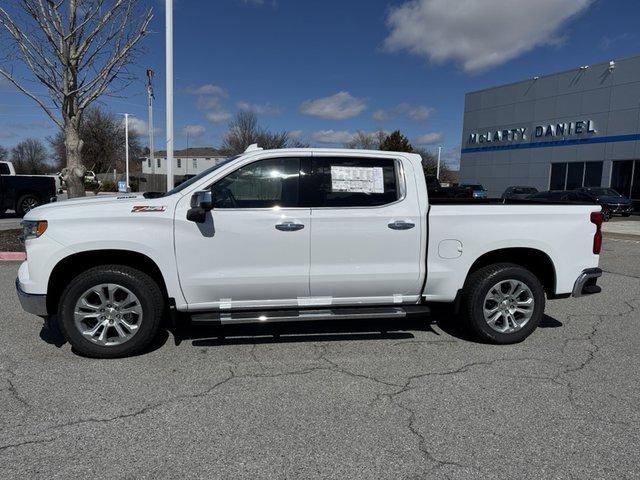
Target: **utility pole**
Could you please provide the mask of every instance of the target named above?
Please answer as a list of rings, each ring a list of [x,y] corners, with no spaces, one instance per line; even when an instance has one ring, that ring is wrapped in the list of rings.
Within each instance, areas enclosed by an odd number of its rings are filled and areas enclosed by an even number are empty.
[[[165,0],[165,13],[166,31],[165,35],[166,65],[166,140],[167,162],[167,191],[172,190],[174,185],[173,170],[174,151],[173,112],[173,0]]]
[[[152,81],[154,73],[153,69],[147,69],[146,73],[147,75],[148,113],[148,125],[149,147],[149,157],[152,169],[153,189],[156,190],[155,168],[156,168],[154,156],[154,134],[153,111],[153,101],[155,98],[153,90]]]
[[[126,191],[128,192],[130,191],[129,178],[129,137],[128,120],[129,114],[125,113],[125,159],[125,179]]]
[[[439,179],[440,172],[441,154],[442,148],[440,145],[438,148],[438,153],[437,168],[437,172],[436,177],[438,181]]]

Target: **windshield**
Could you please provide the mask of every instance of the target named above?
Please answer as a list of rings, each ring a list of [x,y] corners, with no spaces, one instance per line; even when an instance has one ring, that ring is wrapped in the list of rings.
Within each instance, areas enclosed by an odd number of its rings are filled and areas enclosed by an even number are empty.
[[[470,188],[474,190],[484,190],[483,186],[479,184],[461,184],[461,186],[466,188]]]
[[[161,195],[159,197],[169,196],[178,193],[187,188],[221,167],[238,158],[240,155],[229,157],[222,160],[213,166],[205,170],[199,174],[183,182],[174,188],[172,190]],[[156,197],[156,195],[147,195],[152,192],[148,192],[143,195],[147,198],[150,198],[151,196]]]
[[[613,189],[609,188],[589,188],[588,191],[596,195],[605,196],[617,196],[615,197],[621,196],[618,192]]]
[[[530,187],[514,187],[513,189],[513,193],[516,194],[530,194],[537,193],[537,189]]]

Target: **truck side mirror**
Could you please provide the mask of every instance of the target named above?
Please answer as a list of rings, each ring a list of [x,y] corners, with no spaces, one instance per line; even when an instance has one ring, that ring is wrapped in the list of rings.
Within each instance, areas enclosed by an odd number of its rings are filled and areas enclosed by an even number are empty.
[[[204,223],[206,220],[206,213],[213,209],[213,196],[211,190],[206,190],[202,191],[198,191],[192,195],[190,204],[191,208],[187,212],[187,220],[199,223]]]

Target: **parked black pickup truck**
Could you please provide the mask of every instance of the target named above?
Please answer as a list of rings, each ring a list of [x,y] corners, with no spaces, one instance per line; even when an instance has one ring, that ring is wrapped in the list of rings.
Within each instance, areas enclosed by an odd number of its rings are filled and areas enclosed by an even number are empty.
[[[40,205],[50,202],[56,198],[56,182],[54,177],[48,176],[14,175],[9,163],[5,162],[0,162],[0,215],[4,214],[6,210],[14,210],[18,216],[22,217],[30,210]]]

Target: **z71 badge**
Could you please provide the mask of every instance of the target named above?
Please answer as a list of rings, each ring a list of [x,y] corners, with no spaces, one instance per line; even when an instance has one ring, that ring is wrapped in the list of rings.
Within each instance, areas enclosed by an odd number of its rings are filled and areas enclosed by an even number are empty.
[[[151,206],[140,205],[136,206],[133,206],[131,213],[144,213],[163,212],[165,211],[167,207],[165,206]]]

